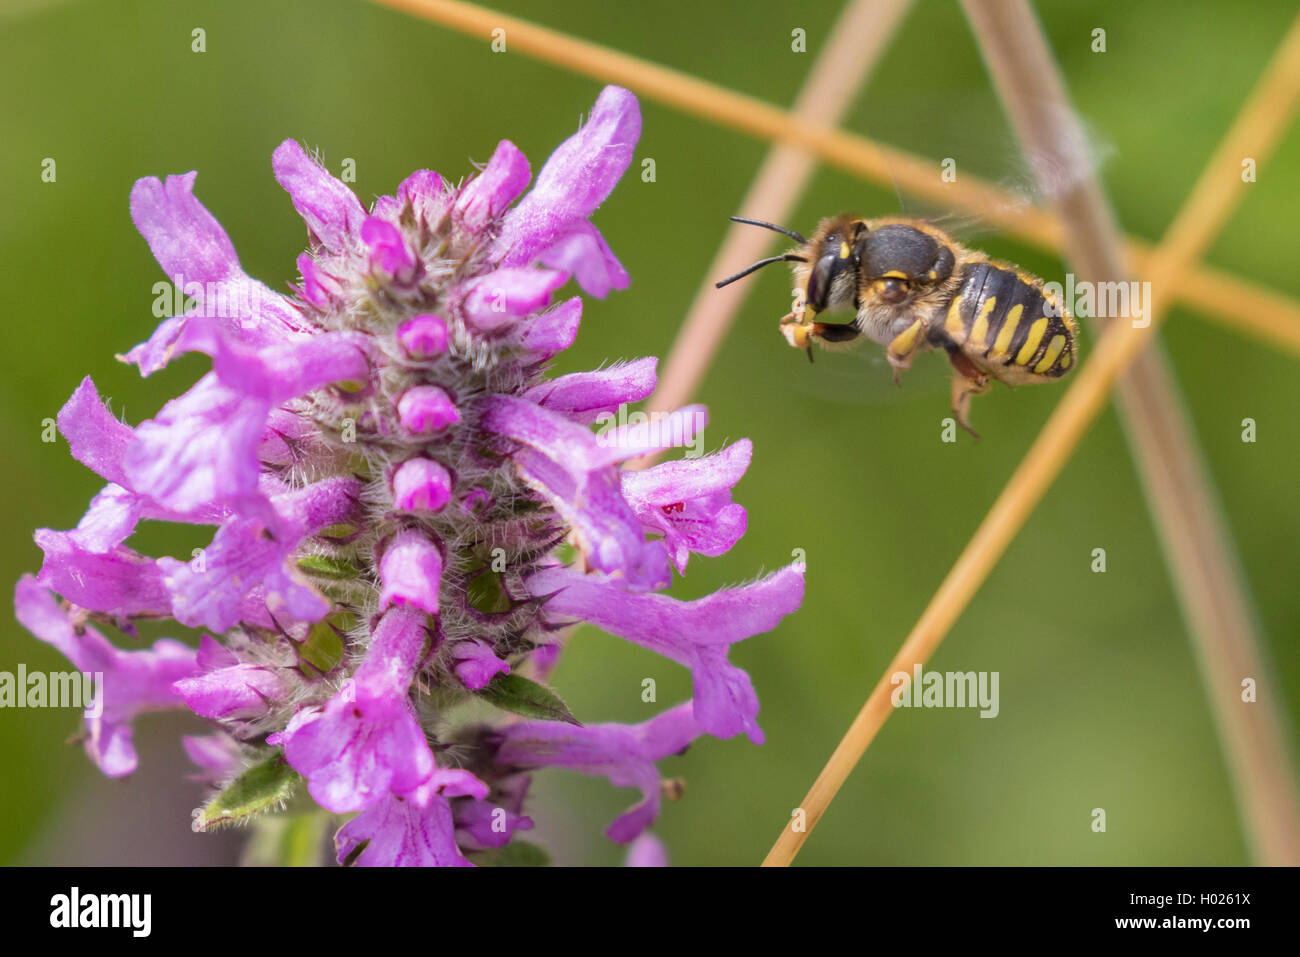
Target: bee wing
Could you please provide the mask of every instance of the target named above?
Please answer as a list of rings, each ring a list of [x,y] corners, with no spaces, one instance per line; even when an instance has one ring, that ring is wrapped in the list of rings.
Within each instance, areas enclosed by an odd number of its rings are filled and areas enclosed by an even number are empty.
[[[1043,108],[1054,114],[1059,140],[1051,149],[1030,149],[1019,154],[1010,172],[997,181],[1002,190],[1012,198],[1004,207],[1013,209],[1056,202],[1096,173],[1116,153],[1113,143],[1103,139],[1077,114],[1058,104],[1044,104]]]
[[[937,173],[950,169],[958,181],[965,175],[975,175],[998,186],[1008,198],[1000,209],[1011,210],[1054,202],[1094,173],[1115,153],[1114,146],[1082,117],[1066,107],[1053,103],[1043,105],[1054,114],[1060,141],[1053,150],[1024,153],[991,91],[974,94],[968,91],[946,93],[931,91],[924,93],[890,95],[887,100],[869,104],[872,130],[901,129],[914,130],[919,142],[897,144],[925,157],[936,157]],[[900,215],[924,218],[963,243],[998,234],[997,228],[980,215],[946,209],[941,204],[911,196],[900,196]],[[919,125],[907,119],[925,115],[934,122]]]
[[[941,352],[920,355],[910,370],[903,373],[898,387],[893,384],[893,372],[880,345],[868,342],[852,349],[824,350],[814,347],[815,360],[812,364],[792,350],[790,354],[794,367],[789,373],[788,388],[819,402],[838,405],[880,407],[912,401],[923,401],[928,397],[948,394],[943,379],[948,366]]]

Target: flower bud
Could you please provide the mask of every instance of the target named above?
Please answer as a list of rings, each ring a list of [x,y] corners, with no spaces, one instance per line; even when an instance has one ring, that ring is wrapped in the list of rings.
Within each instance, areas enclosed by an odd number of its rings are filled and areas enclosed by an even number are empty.
[[[442,557],[438,546],[419,530],[409,529],[398,533],[389,541],[380,558],[379,567],[382,586],[379,601],[379,609],[383,611],[393,605],[403,605],[415,607],[429,614],[437,614],[439,610],[438,600],[443,566]]]
[[[405,430],[414,435],[429,435],[440,431],[460,421],[460,415],[447,393],[439,387],[430,385],[420,385],[408,389],[398,401],[399,421]]]
[[[441,317],[429,314],[420,314],[403,323],[398,329],[397,334],[398,342],[409,357],[416,359],[429,358],[446,352],[448,347],[448,333],[446,325]]]
[[[381,268],[392,277],[406,277],[414,268],[416,263],[399,230],[391,223],[377,216],[371,216],[366,219],[361,230],[361,238],[370,249],[370,260],[372,267]]]
[[[400,464],[393,475],[392,488],[396,508],[403,511],[415,512],[422,511],[435,512],[441,510],[451,498],[452,478],[447,469],[436,461],[424,458],[412,458]]]
[[[482,173],[464,186],[453,205],[453,214],[467,229],[478,230],[503,213],[525,188],[531,177],[528,161],[520,150],[507,140],[502,140]]]

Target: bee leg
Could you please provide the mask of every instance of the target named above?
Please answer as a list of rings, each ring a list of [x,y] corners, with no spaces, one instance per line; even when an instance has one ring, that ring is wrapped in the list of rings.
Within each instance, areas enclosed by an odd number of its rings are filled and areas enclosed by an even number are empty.
[[[949,357],[956,373],[953,378],[952,395],[952,409],[959,425],[977,439],[979,435],[969,424],[969,411],[971,398],[988,391],[990,380],[989,375],[981,371],[958,349],[949,349]]]
[[[861,331],[854,323],[836,324],[813,322],[810,328],[810,341],[816,341],[824,347],[826,343],[840,343],[852,341],[860,335]],[[813,351],[810,343],[807,349],[809,361],[813,363]]]
[[[828,342],[836,343],[847,342],[857,338],[861,333],[860,328],[854,323],[832,323],[812,322],[811,327],[811,333],[812,337]]]
[[[969,415],[970,401],[973,396],[982,394],[988,390],[988,379],[984,376],[982,381],[972,380],[959,376],[955,376],[953,382],[952,407],[958,424],[975,438],[979,440],[980,436],[969,423]]]
[[[903,332],[896,336],[887,346],[886,353],[889,362],[893,369],[893,383],[899,386],[899,374],[909,368],[924,339],[922,333],[926,327],[924,320],[918,319]]]

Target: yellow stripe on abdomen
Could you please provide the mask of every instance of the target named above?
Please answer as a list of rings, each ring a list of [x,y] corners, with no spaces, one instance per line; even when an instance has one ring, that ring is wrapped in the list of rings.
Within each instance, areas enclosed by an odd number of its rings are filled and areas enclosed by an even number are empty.
[[[984,303],[972,326],[969,343],[977,349],[984,348],[987,332],[989,315],[995,307],[997,301],[995,296],[990,296]]]
[[[948,310],[945,322],[945,330],[951,340],[958,345],[964,343],[966,336],[966,328],[961,313],[962,298],[958,295],[952,302]]]
[[[1043,357],[1034,367],[1034,373],[1043,373],[1049,369],[1063,350],[1066,340],[1064,335],[1058,334],[1052,338]]]
[[[1007,354],[1022,314],[1024,308],[1022,304],[1016,304],[1008,313],[991,350],[987,354],[989,358],[999,358]]]
[[[1044,317],[1037,320],[1031,325],[1025,342],[1015,357],[1015,364],[1026,365],[1030,362],[1037,351],[1049,322],[1048,318]]]

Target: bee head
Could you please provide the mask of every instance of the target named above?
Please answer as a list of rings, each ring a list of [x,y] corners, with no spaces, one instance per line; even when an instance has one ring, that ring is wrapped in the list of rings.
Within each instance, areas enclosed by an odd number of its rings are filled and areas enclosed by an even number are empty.
[[[718,289],[771,263],[796,262],[795,277],[802,306],[802,321],[809,322],[818,314],[847,304],[858,308],[874,304],[901,306],[950,279],[955,267],[955,256],[950,246],[917,227],[901,222],[868,221],[847,214],[822,220],[813,236],[809,240],[792,230],[762,221],[733,217],[732,221],[758,226],[790,236],[802,244],[798,250],[764,259],[717,283]]]
[[[847,216],[842,216],[822,221],[815,236],[807,245],[809,266],[796,267],[796,276],[800,283],[805,318],[809,319],[821,312],[856,301],[860,266],[860,239],[867,231],[866,222]]]

